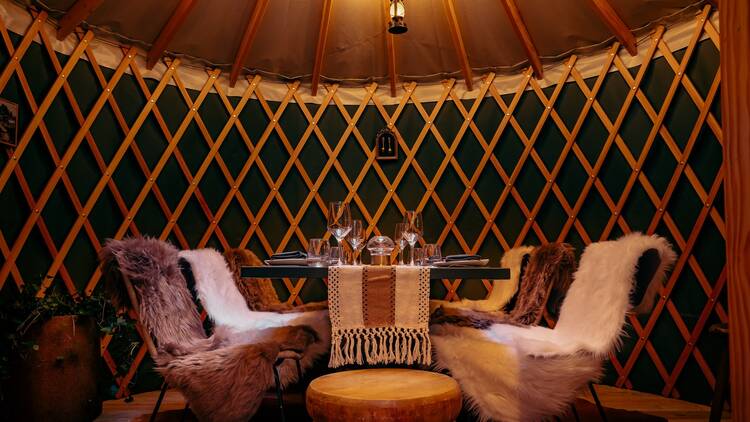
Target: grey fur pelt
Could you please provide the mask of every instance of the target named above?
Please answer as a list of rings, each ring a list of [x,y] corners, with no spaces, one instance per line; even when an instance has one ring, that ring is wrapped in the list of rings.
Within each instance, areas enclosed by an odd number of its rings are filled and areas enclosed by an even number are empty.
[[[170,243],[142,237],[122,240],[108,240],[100,254],[109,291],[120,306],[125,305],[127,296],[121,275],[127,276],[134,288],[139,304],[138,312],[140,321],[155,341],[158,348],[154,358],[158,369],[169,385],[178,388],[186,397],[194,413],[203,421],[236,421],[247,420],[257,411],[265,391],[273,386],[272,366],[281,350],[303,351],[318,340],[318,336],[310,326],[301,325],[239,331],[230,327],[217,326],[213,334],[208,337],[204,331],[194,302],[178,266],[178,251]]]

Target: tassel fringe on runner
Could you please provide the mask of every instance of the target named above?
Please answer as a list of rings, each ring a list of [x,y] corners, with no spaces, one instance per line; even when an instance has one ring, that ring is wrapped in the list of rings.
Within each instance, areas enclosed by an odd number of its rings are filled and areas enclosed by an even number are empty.
[[[338,367],[350,364],[382,364],[395,363],[431,365],[431,345],[428,328],[378,327],[376,328],[355,328],[338,330],[332,334],[332,352],[329,363],[329,367]]]

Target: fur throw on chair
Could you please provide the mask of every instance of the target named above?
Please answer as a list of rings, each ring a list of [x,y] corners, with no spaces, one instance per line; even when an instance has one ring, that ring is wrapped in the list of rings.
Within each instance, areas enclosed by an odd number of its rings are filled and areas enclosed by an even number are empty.
[[[239,248],[235,248],[224,251],[224,256],[235,281],[237,288],[244,298],[249,309],[255,311],[279,311],[289,309],[291,306],[281,303],[270,279],[266,278],[260,279],[245,280],[241,277],[240,272],[242,266],[259,266],[264,264],[251,250]]]
[[[456,308],[467,309],[485,312],[499,312],[506,306],[517,293],[522,271],[522,265],[525,257],[530,256],[536,247],[530,246],[520,246],[508,250],[503,256],[500,261],[500,267],[510,269],[510,280],[493,280],[492,285],[492,290],[487,298],[482,300],[476,300],[464,299],[454,302],[439,300],[431,300],[430,303],[431,312],[440,307],[447,308]]]
[[[208,248],[204,249],[180,251],[178,255],[188,261],[194,275],[197,294],[209,318],[219,327],[223,328],[225,335],[233,338],[233,342],[250,342],[259,343],[276,340],[268,336],[274,336],[277,330],[291,326],[307,326],[313,331],[317,341],[300,350],[303,356],[300,361],[303,371],[310,368],[330,350],[330,324],[327,311],[323,310],[304,312],[288,312],[282,313],[254,311],[250,310],[236,285],[235,280],[224,257],[216,250]],[[286,361],[279,368],[283,386],[297,380],[297,374],[293,361]]]
[[[200,421],[237,421],[249,419],[257,410],[264,394],[273,384],[272,367],[278,356],[286,351],[303,351],[320,342],[315,330],[305,325],[294,324],[290,321],[282,325],[271,323],[264,327],[256,321],[255,328],[244,330],[218,323],[210,337],[203,330],[198,313],[178,264],[178,250],[166,242],[147,238],[135,238],[122,240],[109,240],[100,253],[108,288],[117,304],[124,305],[128,296],[123,277],[132,285],[138,304],[139,321],[154,340],[157,347],[156,353],[152,356],[168,384],[182,390]],[[199,278],[213,275],[209,272],[199,272]],[[212,300],[206,300],[204,307],[213,306]],[[286,375],[287,382],[295,375]],[[200,286],[196,286],[201,297]]]
[[[439,309],[432,315],[431,324],[450,324],[478,328],[486,328],[495,323],[506,323],[520,325],[535,325],[540,322],[548,299],[554,291],[554,297],[564,297],[571,283],[572,276],[576,268],[575,257],[573,249],[570,245],[561,243],[552,243],[536,248],[531,255],[523,276],[514,308],[505,313],[488,312],[460,309]]]
[[[600,376],[603,359],[619,345],[627,312],[636,304],[630,304],[630,294],[634,287],[639,259],[648,249],[657,249],[661,259],[659,267],[650,282],[660,286],[667,270],[675,260],[675,255],[670,246],[663,238],[633,233],[614,241],[600,242],[589,245],[582,255],[579,267],[562,305],[559,321],[554,329],[538,326],[522,326],[507,324],[494,324],[484,330],[444,324],[430,326],[436,368],[448,371],[460,384],[467,401],[481,420],[522,421],[537,421],[564,413],[581,388]],[[648,288],[651,293],[658,292],[658,288]],[[644,296],[646,302],[653,300]]]
[[[224,253],[224,257],[233,275],[233,279],[239,291],[244,298],[249,309],[255,311],[267,311],[284,313],[289,312],[297,312],[321,310],[327,308],[327,301],[312,302],[297,306],[280,301],[271,280],[267,278],[258,279],[242,278],[240,272],[242,266],[259,266],[264,264],[251,250],[238,248],[228,250]]]
[[[115,306],[122,309],[129,305],[129,296],[120,275],[129,277],[139,301],[139,309],[135,309],[139,316],[139,321],[157,341],[157,345],[162,349],[177,344],[188,346],[203,343],[208,338],[203,328],[199,314],[178,265],[178,250],[171,245],[154,239],[144,238],[134,238],[123,240],[109,240],[101,250],[99,256],[105,278],[105,287]]]
[[[560,292],[563,296],[570,286],[573,274],[576,269],[576,264],[574,250],[571,245],[563,243],[551,243],[538,247],[532,254],[525,272],[522,284],[519,289],[518,297],[514,308],[509,310],[510,322],[523,325],[537,325],[541,320],[546,303],[553,290]]]

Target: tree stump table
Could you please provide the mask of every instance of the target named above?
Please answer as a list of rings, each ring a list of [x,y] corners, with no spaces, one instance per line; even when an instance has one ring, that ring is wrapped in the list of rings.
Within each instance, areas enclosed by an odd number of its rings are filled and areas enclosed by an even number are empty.
[[[457,382],[449,376],[420,370],[386,368],[345,371],[326,375],[313,380],[308,387],[306,397],[306,406],[309,414],[315,422],[362,421],[382,421],[397,422],[404,421],[447,422],[455,420],[459,413],[462,405],[461,392]]]

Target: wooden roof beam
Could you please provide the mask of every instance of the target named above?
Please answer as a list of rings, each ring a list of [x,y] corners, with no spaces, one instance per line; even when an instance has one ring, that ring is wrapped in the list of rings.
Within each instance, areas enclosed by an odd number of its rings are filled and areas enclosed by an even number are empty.
[[[539,79],[543,78],[543,70],[540,58],[536,48],[525,24],[518,8],[514,0],[500,0],[506,12],[514,31],[521,42],[522,46],[526,53],[532,68],[536,77]]]
[[[453,42],[461,67],[465,82],[469,91],[473,90],[472,73],[467,54],[461,33],[460,27],[456,13],[455,6],[453,0],[444,0],[445,13],[448,20],[450,30]]]
[[[311,89],[313,97],[317,95],[318,88],[319,84],[320,74],[322,70],[324,53],[327,40],[328,30],[330,22],[330,17],[332,8],[333,0],[324,0],[324,2],[317,44],[311,83],[312,83]]]
[[[95,10],[102,4],[104,0],[77,0],[73,5],[58,22],[59,27],[57,33],[57,39],[62,40],[72,33],[77,26],[82,22]]]
[[[396,97],[396,90],[397,80],[395,58],[394,35],[387,32],[388,24],[385,25],[386,30],[385,34],[386,42],[386,54],[387,56],[390,85],[391,96]],[[390,0],[384,0],[385,9],[385,22],[389,22],[390,14],[389,15]]]
[[[600,18],[615,36],[622,45],[624,46],[631,56],[637,56],[637,44],[636,39],[632,32],[609,2],[609,0],[589,0],[588,2],[597,13]]]
[[[265,12],[268,4],[268,0],[257,0],[246,27],[239,47],[236,53],[235,58],[230,73],[230,86],[234,87],[244,63],[247,58]]]
[[[178,30],[182,25],[192,9],[197,2],[196,0],[181,0],[164,26],[148,52],[146,64],[148,69],[152,69],[158,61],[174,36]]]

